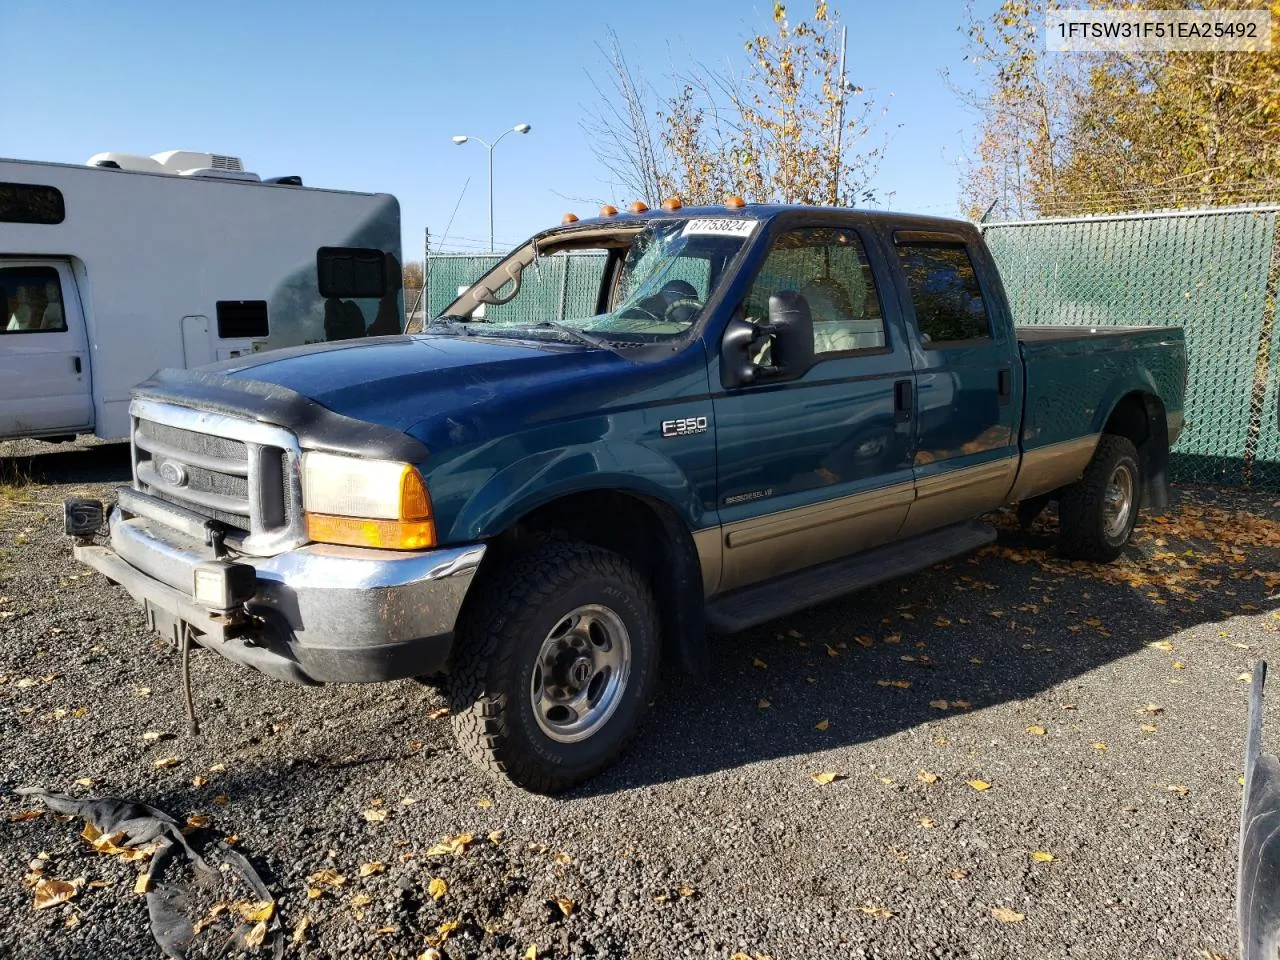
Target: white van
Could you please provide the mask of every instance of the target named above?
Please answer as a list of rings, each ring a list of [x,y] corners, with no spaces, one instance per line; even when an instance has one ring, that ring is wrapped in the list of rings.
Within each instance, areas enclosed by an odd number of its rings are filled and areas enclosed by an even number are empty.
[[[245,353],[316,342],[401,332],[405,326],[401,285],[399,204],[393,196],[309,188],[297,176],[266,180],[246,171],[238,158],[181,150],[149,156],[99,153],[82,166],[0,159],[0,438],[68,439],[84,432],[111,439],[129,436],[129,388],[162,367],[192,367]]]

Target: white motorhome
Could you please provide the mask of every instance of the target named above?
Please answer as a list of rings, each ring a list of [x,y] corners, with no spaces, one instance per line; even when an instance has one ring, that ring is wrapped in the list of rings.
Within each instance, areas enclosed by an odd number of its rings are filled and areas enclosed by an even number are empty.
[[[404,312],[401,284],[399,203],[393,196],[310,188],[297,177],[261,178],[245,171],[239,158],[172,150],[151,157],[102,152],[82,166],[0,159],[0,439],[27,437],[65,439],[84,432],[111,439],[129,436],[129,389],[161,367],[192,367],[245,353],[316,342],[402,332]]]

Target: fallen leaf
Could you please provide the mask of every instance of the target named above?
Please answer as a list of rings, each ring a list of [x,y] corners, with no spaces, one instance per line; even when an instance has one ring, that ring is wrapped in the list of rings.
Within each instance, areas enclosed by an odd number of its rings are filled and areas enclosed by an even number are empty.
[[[202,776],[197,776],[192,779],[192,786],[199,788],[207,785],[208,781],[206,777]]]
[[[932,784],[938,781],[939,777],[935,774],[926,770],[920,770],[917,777],[920,782],[927,784]]]
[[[268,921],[274,913],[275,903],[270,900],[242,902],[231,905],[231,909],[245,921],[249,923],[256,923]]]
[[[37,809],[35,810],[27,810],[12,814],[7,818],[9,822],[24,822],[36,819],[44,815],[42,810]]]
[[[428,886],[428,892],[434,901],[439,901],[448,892],[448,884],[441,878],[435,877],[430,882]]]
[[[259,921],[249,930],[243,935],[243,941],[246,946],[255,948],[261,946],[264,942],[267,931],[267,923],[264,921]]]
[[[372,898],[369,894],[363,893],[357,893],[352,896],[350,901],[352,906],[358,908],[366,906],[372,902]]]
[[[1037,724],[1026,727],[1026,731],[1027,733],[1039,736],[1043,736],[1047,733],[1046,728]]]
[[[503,841],[504,837],[504,832],[500,830],[496,830],[488,833],[488,839],[492,844],[497,845]]]
[[[1156,715],[1163,713],[1164,708],[1155,704],[1149,703],[1142,708],[1140,712]]]
[[[94,785],[94,779],[86,777],[84,778],[80,778],[75,781],[78,785],[89,787]]]
[[[683,898],[689,898],[695,896],[698,891],[694,888],[686,884],[679,884],[676,889],[677,893]]]
[[[990,789],[991,784],[979,779],[975,779],[967,781],[969,786],[978,791],[985,791]]]
[[[571,917],[576,906],[575,901],[565,898],[556,898],[555,903],[565,918]]]
[[[142,739],[146,742],[153,743],[160,741],[165,736],[162,732],[156,731],[147,731],[142,735]]]
[[[827,655],[832,658],[835,658],[839,656],[839,651],[834,648],[829,644],[824,644]]]
[[[150,872],[142,872],[136,879],[133,892],[140,895],[148,892],[150,888],[151,876]]]
[[[493,805],[493,800],[486,798],[480,798],[477,802],[478,806],[483,809],[490,809]]]
[[[881,783],[887,786],[892,786],[896,782],[891,778],[886,778],[882,777],[878,778]]]
[[[564,865],[572,864],[573,860],[571,856],[564,852],[558,852],[554,858],[555,862]]]
[[[898,644],[901,640],[901,634],[897,633],[893,633],[883,638],[883,642],[890,644]]]
[[[187,827],[194,829],[199,829],[209,826],[212,822],[212,818],[206,815],[196,814],[188,815],[187,822]]]
[[[293,930],[291,938],[292,942],[297,943],[301,943],[305,938],[307,930],[311,924],[311,917],[305,916],[298,921]]]
[[[523,955],[522,960],[538,960],[538,949],[536,945],[531,943]]]
[[[1153,733],[1157,732],[1157,726],[1152,724],[1141,724],[1141,731],[1149,733]]]
[[[944,699],[938,699],[929,701],[929,706],[935,709],[946,711],[949,707],[948,701]]]
[[[35,910],[43,910],[65,902],[76,896],[82,884],[82,880],[69,881],[47,878],[42,878],[35,884],[33,905]]]
[[[335,870],[326,868],[319,871],[315,872],[307,877],[307,882],[315,886],[342,887],[346,882],[346,877],[336,872]]]
[[[308,899],[315,899],[321,896],[323,892],[320,888],[312,887],[306,888],[306,895]]]
[[[884,687],[891,687],[901,689],[906,689],[910,688],[912,682],[904,680],[877,680],[877,685]]]
[[[919,820],[920,827],[927,829],[932,829],[936,827],[936,822],[929,817],[924,817]]]
[[[856,643],[864,647],[870,647],[874,644],[874,640],[871,636],[859,635],[854,638]]]
[[[829,727],[829,720],[824,719],[815,724],[815,729],[822,731],[826,731]]]
[[[214,797],[212,802],[217,805],[226,805],[229,801],[229,797],[223,793]]]
[[[760,709],[767,709],[771,707],[771,704],[769,700],[762,698],[757,701],[757,707]]]
[[[1025,916],[1022,914],[1007,908],[1001,907],[994,907],[991,911],[993,917],[999,921],[1005,923],[1017,923],[1025,920]]]
[[[226,771],[226,766],[222,763],[215,763],[209,767],[209,772],[220,773]]]
[[[760,669],[767,669],[767,664],[763,661],[758,658],[753,658],[753,666]]]
[[[1103,752],[1107,751],[1107,745],[1104,741],[1099,741],[1094,743],[1090,745],[1096,750]]]
[[[965,879],[968,875],[968,871],[961,869],[954,869],[948,872],[948,877],[953,880],[960,880]]]
[[[1252,674],[1249,672],[1245,672],[1240,674],[1237,678],[1239,681],[1246,682],[1252,682]]]
[[[895,914],[883,907],[874,905],[869,903],[858,908],[862,912],[869,915],[881,918],[891,918]]]
[[[1181,661],[1175,661],[1173,665],[1172,664],[1172,669],[1177,670],[1182,670],[1186,668],[1186,664]]]
[[[366,821],[371,822],[383,822],[387,820],[388,816],[388,810],[380,808],[371,808],[363,811],[363,815]]]
[[[429,848],[426,853],[427,856],[440,856],[449,854],[461,855],[474,840],[473,834],[460,834],[453,837],[446,838]]]
[[[1031,851],[1030,856],[1035,862],[1046,863],[1054,862],[1056,858],[1053,854],[1045,851]]]
[[[386,868],[385,863],[378,861],[374,861],[363,864],[359,867],[358,876],[362,878],[384,872]]]
[[[427,719],[430,720],[438,719],[449,715],[450,711],[449,707],[445,706],[433,710],[427,715]]]
[[[829,784],[837,780],[844,779],[845,775],[838,772],[828,771],[811,774],[811,779],[815,782],[822,785]]]
[[[1149,642],[1148,646],[1155,649],[1167,652],[1172,652],[1174,648],[1171,642],[1166,640],[1150,643]]]
[[[1189,789],[1184,785],[1170,785],[1166,788],[1168,792],[1175,792],[1182,796],[1189,794]]]
[[[182,761],[176,757],[166,757],[154,761],[153,766],[154,768],[159,769],[171,768],[179,764]]]

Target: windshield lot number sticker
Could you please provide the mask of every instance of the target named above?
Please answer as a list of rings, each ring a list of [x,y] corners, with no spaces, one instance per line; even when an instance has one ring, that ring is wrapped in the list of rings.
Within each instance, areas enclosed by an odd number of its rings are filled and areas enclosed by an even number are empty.
[[[668,437],[685,436],[704,433],[708,430],[708,417],[702,416],[666,420],[662,422],[662,437]]]
[[[753,231],[756,225],[756,220],[737,218],[701,218],[689,220],[682,232],[682,236],[715,236],[748,237]]]

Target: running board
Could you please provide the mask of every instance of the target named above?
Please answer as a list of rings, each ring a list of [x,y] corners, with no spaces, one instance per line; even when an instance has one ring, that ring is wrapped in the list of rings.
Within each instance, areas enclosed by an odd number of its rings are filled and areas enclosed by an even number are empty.
[[[734,633],[925,568],[994,543],[997,535],[994,527],[982,521],[969,521],[917,536],[731,592],[711,601],[706,612],[707,625],[718,634]]]

